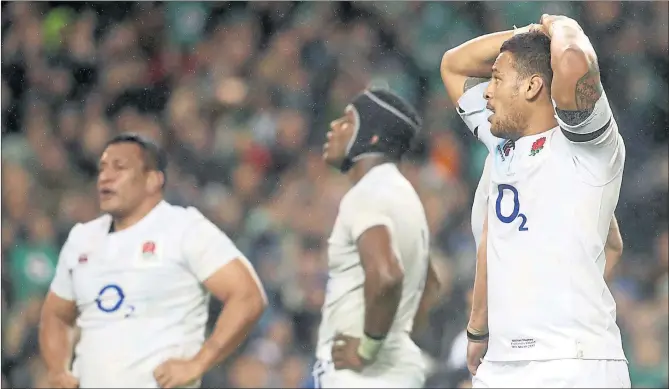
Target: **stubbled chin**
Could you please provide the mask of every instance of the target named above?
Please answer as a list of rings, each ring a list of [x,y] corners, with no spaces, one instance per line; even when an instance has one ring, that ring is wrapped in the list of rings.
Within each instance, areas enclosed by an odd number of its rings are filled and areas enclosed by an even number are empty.
[[[491,124],[490,131],[491,134],[496,137],[503,137],[501,133],[500,133],[494,124]]]

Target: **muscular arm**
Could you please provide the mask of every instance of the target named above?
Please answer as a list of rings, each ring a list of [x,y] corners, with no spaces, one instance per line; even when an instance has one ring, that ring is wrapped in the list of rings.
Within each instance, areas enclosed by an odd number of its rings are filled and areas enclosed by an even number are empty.
[[[487,245],[488,223],[486,218],[484,224],[483,232],[477,253],[476,271],[473,291],[472,306],[468,327],[470,330],[475,330],[480,333],[488,333],[488,317],[487,294]]]
[[[365,230],[357,240],[357,244],[365,274],[364,290],[365,302],[365,317],[364,330],[366,335],[374,339],[381,339],[385,337],[391,328],[402,294],[403,272],[392,250],[391,236],[387,226],[378,225]]]
[[[427,276],[425,285],[418,309],[414,319],[413,332],[414,335],[419,333],[427,327],[430,311],[440,298],[441,288],[441,281],[435,269],[433,261],[430,261],[428,265]]]
[[[217,320],[214,330],[194,359],[200,363],[205,372],[228,357],[246,338],[261,316],[267,304],[266,297],[255,272],[246,259],[238,258],[225,265],[204,281],[204,286],[217,298],[225,304]]]
[[[39,343],[41,355],[48,371],[52,373],[64,372],[69,370],[71,364],[73,347],[74,343],[75,323],[77,315],[77,310],[75,302],[63,299],[50,291],[47,296],[43,305],[41,314],[39,332]]]
[[[584,121],[594,109],[595,104],[602,94],[603,90],[601,85],[600,74],[596,56],[593,46],[577,22],[572,19],[560,16],[552,16],[544,15],[541,22],[551,38],[551,65],[553,72],[553,79],[551,87],[551,93],[556,105],[556,112],[564,122],[570,125],[575,125]]]
[[[611,221],[606,243],[605,248],[605,254],[606,262],[605,266],[604,277],[608,284],[613,278],[615,267],[619,261],[623,251],[623,242],[616,218],[614,215]]]
[[[456,104],[465,91],[491,78],[492,65],[499,54],[500,48],[505,41],[513,36],[513,30],[509,30],[485,35],[478,37],[449,50],[443,55],[440,68],[442,79],[451,101]]]

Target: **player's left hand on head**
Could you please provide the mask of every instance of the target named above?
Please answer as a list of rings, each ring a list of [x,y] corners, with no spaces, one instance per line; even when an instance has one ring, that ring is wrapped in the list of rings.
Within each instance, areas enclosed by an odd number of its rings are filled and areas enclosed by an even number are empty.
[[[334,339],[331,356],[336,370],[341,370],[346,369],[359,372],[370,362],[362,358],[358,353],[358,348],[360,344],[360,340],[361,339],[342,334],[337,334]]]
[[[199,364],[192,360],[173,359],[169,359],[157,367],[154,371],[154,377],[159,385],[159,387],[165,389],[189,386],[195,383],[204,373]]]

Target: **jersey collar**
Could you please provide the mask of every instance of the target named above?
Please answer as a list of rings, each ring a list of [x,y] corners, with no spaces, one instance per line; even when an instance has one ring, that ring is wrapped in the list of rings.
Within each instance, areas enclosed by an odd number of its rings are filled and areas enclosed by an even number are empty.
[[[164,200],[162,200],[141,219],[136,223],[127,228],[120,231],[109,232],[110,235],[118,235],[126,232],[127,231],[134,231],[140,228],[144,225],[148,224],[154,219],[161,213],[161,210],[170,205]],[[108,230],[111,229],[112,218],[110,218]]]

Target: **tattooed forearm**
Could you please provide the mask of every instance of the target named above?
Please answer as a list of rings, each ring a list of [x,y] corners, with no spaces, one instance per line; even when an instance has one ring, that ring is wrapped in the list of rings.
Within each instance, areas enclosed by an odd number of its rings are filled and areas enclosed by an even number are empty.
[[[564,110],[556,107],[556,112],[559,118],[569,125],[577,125],[584,122],[591,114],[594,110],[596,103],[602,94],[603,90],[600,79],[599,69],[597,63],[593,62],[590,66],[588,72],[577,81],[575,88],[575,96],[576,110]]]
[[[463,93],[467,91],[475,86],[485,82],[489,81],[489,78],[488,78],[468,77],[470,78],[467,78],[464,84],[463,91]]]
[[[575,89],[575,100],[578,111],[587,111],[591,112],[594,108],[596,102],[602,94],[602,87],[600,79],[600,74],[598,66],[596,62],[593,62],[590,67],[587,73],[577,81]]]
[[[589,110],[585,110],[583,111],[579,110],[573,111],[567,110],[563,110],[556,107],[555,111],[558,117],[564,122],[568,125],[575,126],[584,122],[591,114],[594,109],[594,105],[593,108]]]

